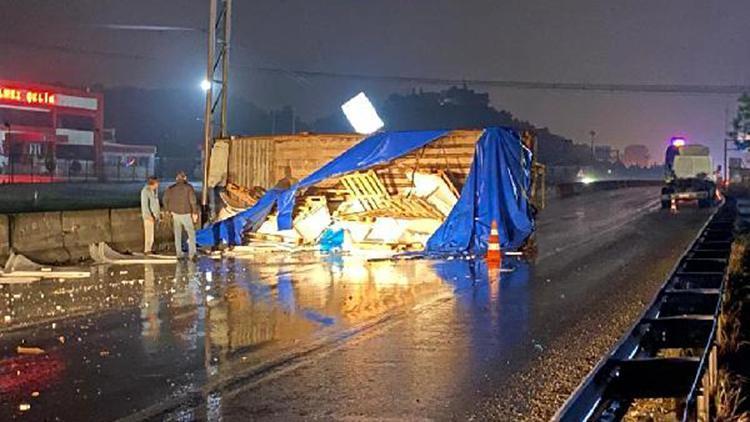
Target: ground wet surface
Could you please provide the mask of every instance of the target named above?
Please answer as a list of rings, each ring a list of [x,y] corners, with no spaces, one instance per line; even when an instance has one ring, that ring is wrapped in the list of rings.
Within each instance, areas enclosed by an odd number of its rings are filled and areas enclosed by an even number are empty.
[[[534,260],[504,259],[502,272],[479,261],[450,260],[438,261],[365,262],[362,258],[305,254],[203,259],[196,263],[95,267],[91,279],[41,282],[25,285],[0,285],[0,419],[57,420],[152,420],[363,419],[545,419],[550,417],[589,369],[634,320],[659,287],[672,265],[706,220],[710,211],[685,206],[676,216],[657,209],[658,188],[638,188],[598,193],[554,202],[539,216],[538,255]],[[19,354],[18,346],[43,349],[35,354]]]

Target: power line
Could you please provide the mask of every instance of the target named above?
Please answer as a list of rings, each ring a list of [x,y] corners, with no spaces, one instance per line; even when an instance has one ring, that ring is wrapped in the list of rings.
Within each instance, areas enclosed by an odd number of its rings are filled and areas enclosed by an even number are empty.
[[[286,69],[282,68],[249,66],[243,66],[252,70],[269,73],[289,73],[308,77],[331,78],[341,78],[357,80],[369,80],[385,82],[408,83],[417,83],[429,85],[456,85],[465,84],[498,88],[537,90],[582,91],[637,93],[692,94],[733,95],[750,92],[750,86],[744,85],[708,85],[686,84],[623,84],[601,83],[578,83],[556,82],[502,80],[478,79],[459,79],[411,76],[379,75]]]
[[[142,55],[118,52],[86,49],[82,48],[63,45],[37,43],[26,41],[19,42],[12,40],[0,40],[0,44],[5,44],[11,47],[19,48],[30,48],[38,50],[61,53],[65,54],[82,55],[96,57],[103,57],[115,59],[142,60],[156,60],[156,58]]]
[[[115,30],[147,32],[201,32],[206,33],[205,29],[190,27],[156,25],[140,25],[118,24],[94,24],[90,25],[87,25],[93,28],[98,28],[111,30]]]
[[[292,69],[281,66],[262,66],[241,64],[232,66],[258,72],[283,75],[301,84],[308,84],[307,78],[343,79],[395,83],[406,83],[441,86],[466,84],[476,86],[506,89],[560,91],[669,94],[688,95],[737,95],[750,91],[749,85],[675,84],[627,84],[605,83],[561,82],[479,79],[461,79],[415,76],[384,75]],[[24,41],[20,42],[0,40],[0,43],[17,47],[23,46],[45,51],[52,51],[69,54],[84,55],[117,59],[159,61],[158,57],[127,53],[87,49],[62,45],[35,43]],[[239,44],[235,46],[249,50],[246,46]]]

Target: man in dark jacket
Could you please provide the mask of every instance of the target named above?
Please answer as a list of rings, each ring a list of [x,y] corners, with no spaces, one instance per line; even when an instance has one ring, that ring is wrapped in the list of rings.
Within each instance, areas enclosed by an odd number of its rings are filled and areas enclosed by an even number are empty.
[[[163,201],[164,207],[166,211],[171,213],[173,220],[176,253],[178,258],[183,258],[184,254],[182,250],[182,234],[183,230],[187,232],[188,236],[188,258],[193,259],[196,254],[196,240],[195,225],[198,221],[199,209],[194,188],[188,183],[186,173],[181,170],[176,177],[176,183],[170,186],[164,194]]]

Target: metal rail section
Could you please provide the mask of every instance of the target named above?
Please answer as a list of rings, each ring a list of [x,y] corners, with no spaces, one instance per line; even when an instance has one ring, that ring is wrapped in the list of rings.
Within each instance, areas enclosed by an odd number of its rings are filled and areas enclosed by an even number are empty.
[[[706,392],[716,386],[714,342],[732,242],[735,211],[734,204],[727,203],[716,211],[679,261],[652,303],[632,328],[597,365],[553,418],[562,421],[615,421],[623,418],[632,404],[638,399],[676,399],[683,422],[696,420],[711,409]]]

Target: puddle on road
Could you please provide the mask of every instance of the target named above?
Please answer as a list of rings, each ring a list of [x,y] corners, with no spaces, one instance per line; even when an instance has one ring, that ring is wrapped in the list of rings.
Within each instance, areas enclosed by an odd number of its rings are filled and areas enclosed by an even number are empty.
[[[90,280],[47,281],[26,285],[0,285],[0,419],[22,416],[30,419],[107,420],[122,417],[201,389],[205,384],[218,385],[238,373],[293,352],[321,339],[334,341],[340,334],[382,317],[442,297],[457,296],[456,306],[472,307],[498,301],[509,279],[523,284],[508,296],[515,306],[525,304],[527,267],[515,261],[516,272],[503,274],[502,282],[488,283],[488,271],[482,262],[460,261],[412,261],[367,263],[354,257],[333,256],[318,258],[311,255],[298,261],[267,265],[239,259],[211,260],[167,266],[134,265],[96,268]],[[17,346],[42,348],[44,353],[32,355],[19,354]],[[513,336],[513,331],[524,329],[515,314],[512,328],[502,334]],[[497,313],[501,307],[491,307],[486,311]],[[204,401],[218,400],[213,394]]]

